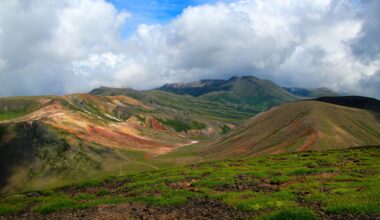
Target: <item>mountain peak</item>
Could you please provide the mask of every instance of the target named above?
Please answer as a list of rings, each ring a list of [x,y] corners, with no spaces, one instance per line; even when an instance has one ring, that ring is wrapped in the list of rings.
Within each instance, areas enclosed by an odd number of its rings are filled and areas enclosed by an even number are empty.
[[[247,76],[234,76],[228,79],[228,81],[232,81],[243,80],[260,80],[260,79],[254,76],[250,76],[246,75]]]

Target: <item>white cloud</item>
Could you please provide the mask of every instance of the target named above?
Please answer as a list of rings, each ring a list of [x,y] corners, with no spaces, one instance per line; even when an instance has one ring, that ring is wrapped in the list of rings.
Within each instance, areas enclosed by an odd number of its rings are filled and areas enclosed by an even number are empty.
[[[65,0],[61,1],[35,0],[26,1],[18,0],[5,0],[0,2],[0,57],[7,62],[7,68],[0,71],[0,95],[26,95],[51,93],[56,94],[88,90],[92,83],[86,82],[84,77],[74,74],[71,65],[95,54],[117,53],[121,50],[123,42],[120,38],[120,32],[124,22],[130,15],[126,12],[116,10],[114,6],[102,0]],[[75,82],[76,87],[72,86]]]
[[[126,57],[122,54],[120,55],[116,55],[112,53],[108,52],[107,53],[99,54],[93,54],[91,55],[86,59],[80,61],[76,61],[72,62],[73,67],[73,72],[77,75],[91,76],[90,73],[98,70],[101,69],[104,71],[107,71],[111,69],[111,70],[118,67],[122,64]]]
[[[187,8],[182,14],[167,24],[161,25],[149,25],[141,24],[133,35],[127,39],[120,39],[120,32],[129,13],[116,10],[114,6],[102,0],[65,0],[58,3],[45,0],[24,1],[7,0],[0,2],[0,61],[5,61],[6,65],[0,64],[0,95],[56,93],[86,91],[98,86],[112,86],[141,88],[145,89],[155,87],[167,82],[196,80],[204,78],[225,78],[235,75],[254,75],[273,80],[284,85],[311,87],[324,86],[349,92],[380,97],[380,91],[373,84],[367,89],[372,76],[377,83],[380,63],[377,26],[379,18],[376,12],[380,9],[377,1],[363,1],[361,7],[347,0],[334,1],[330,0],[271,0],[248,0],[229,3],[220,3]],[[14,35],[18,30],[22,30],[23,35]]]

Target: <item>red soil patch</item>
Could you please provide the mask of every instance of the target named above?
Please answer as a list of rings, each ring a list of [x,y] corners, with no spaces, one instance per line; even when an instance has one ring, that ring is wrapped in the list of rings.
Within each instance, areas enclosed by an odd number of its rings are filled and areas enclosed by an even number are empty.
[[[148,123],[150,124],[151,128],[152,128],[156,130],[167,130],[160,122],[155,119],[155,118],[152,117],[148,119]]]
[[[304,144],[297,150],[303,152],[304,151],[309,150],[310,146],[312,146],[317,141],[319,136],[318,137],[318,132],[316,131],[312,128],[308,128],[304,130],[303,129],[301,137],[305,137],[306,135],[306,140]]]
[[[248,152],[249,148],[244,146],[240,147],[238,147],[238,148],[234,150],[234,153],[238,154],[242,154]]]

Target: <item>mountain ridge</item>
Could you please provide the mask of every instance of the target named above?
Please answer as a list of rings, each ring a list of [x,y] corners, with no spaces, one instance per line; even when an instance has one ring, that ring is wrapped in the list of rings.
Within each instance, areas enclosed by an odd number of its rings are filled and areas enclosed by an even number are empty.
[[[89,94],[106,96],[109,95],[127,95],[140,100],[157,101],[157,96],[166,96],[166,99],[173,99],[174,95],[187,95],[202,102],[219,103],[228,106],[234,106],[242,111],[246,111],[252,114],[256,114],[271,107],[282,104],[287,102],[299,100],[299,98],[288,92],[281,87],[271,81],[262,79],[252,76],[236,76],[226,80],[204,80],[188,83],[175,83],[167,84],[156,89],[139,91],[131,89],[115,88],[108,88],[104,87],[92,90]]]

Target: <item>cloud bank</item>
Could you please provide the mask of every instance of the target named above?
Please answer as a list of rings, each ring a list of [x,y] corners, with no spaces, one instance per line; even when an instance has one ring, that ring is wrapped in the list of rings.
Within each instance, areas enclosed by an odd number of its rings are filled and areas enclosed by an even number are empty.
[[[141,24],[133,34],[126,38],[120,37],[123,29],[128,26],[128,19],[135,15],[117,9],[111,4],[103,0],[64,0],[60,1],[36,0],[27,1],[17,0],[0,1],[0,95],[18,95],[57,94],[88,91],[99,86],[131,87],[139,89],[148,89],[170,82],[185,82],[207,78],[227,78],[234,75],[255,75],[259,77],[269,79],[286,86],[317,87],[323,86],[350,93],[372,96],[380,98],[380,17],[377,13],[380,9],[380,1],[316,0],[248,0],[204,5],[186,8],[181,15],[166,24],[156,25]]]

